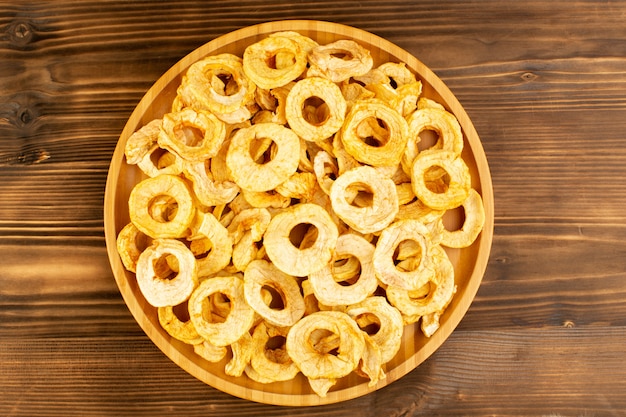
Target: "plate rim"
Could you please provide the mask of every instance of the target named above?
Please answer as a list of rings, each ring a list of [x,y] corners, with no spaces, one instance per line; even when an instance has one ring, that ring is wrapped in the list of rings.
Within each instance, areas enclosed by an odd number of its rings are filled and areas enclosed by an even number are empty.
[[[494,202],[492,180],[484,149],[472,122],[456,97],[442,80],[429,68],[407,51],[386,39],[365,30],[343,24],[326,21],[298,19],[270,21],[244,27],[221,35],[203,44],[186,55],[159,77],[143,96],[129,117],[118,139],[107,174],[104,203],[104,219],[105,239],[109,261],[115,280],[126,305],[143,331],[164,354],[177,365],[196,378],[218,390],[237,397],[261,403],[288,406],[309,406],[335,403],[350,400],[373,392],[398,380],[416,368],[433,354],[452,333],[466,314],[480,286],[487,267],[492,245],[494,222]],[[326,397],[320,397],[313,393],[297,395],[261,391],[247,388],[218,377],[200,366],[190,361],[175,360],[170,341],[160,333],[152,330],[153,323],[145,317],[136,314],[143,309],[139,300],[130,296],[128,283],[119,276],[127,276],[117,252],[116,241],[115,210],[107,210],[107,207],[116,207],[116,189],[119,177],[119,170],[124,162],[124,150],[125,140],[138,126],[130,124],[140,114],[144,114],[161,88],[181,73],[181,66],[187,67],[212,51],[234,42],[238,39],[264,35],[285,29],[285,25],[295,31],[321,31],[358,40],[367,39],[368,43],[388,52],[390,50],[431,85],[438,94],[446,96],[446,106],[459,120],[471,149],[472,155],[479,171],[480,192],[485,208],[485,223],[481,234],[477,253],[482,254],[474,259],[474,266],[463,290],[466,296],[460,298],[453,313],[455,320],[448,319],[428,341],[433,348],[422,357],[417,357],[419,350],[387,374],[387,378],[372,387],[367,387],[367,381],[357,385],[329,391]]]

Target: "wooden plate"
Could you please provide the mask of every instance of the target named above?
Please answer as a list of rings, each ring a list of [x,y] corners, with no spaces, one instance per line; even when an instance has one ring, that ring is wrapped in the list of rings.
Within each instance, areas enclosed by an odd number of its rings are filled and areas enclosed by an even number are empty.
[[[145,333],[170,359],[192,375],[213,387],[235,396],[258,402],[280,405],[305,406],[325,404],[348,400],[374,391],[397,380],[415,368],[426,359],[446,340],[465,314],[478,289],[487,264],[493,235],[493,200],[491,178],[487,162],[479,137],[462,106],[439,78],[420,61],[401,48],[373,34],[347,26],[322,21],[281,21],[261,24],[234,31],[211,41],[192,52],[167,71],[147,92],[130,117],[120,137],[112,159],[106,185],[104,215],[106,242],[111,266],[119,289],[129,309]],[[129,222],[128,199],[131,188],[145,176],[135,167],[125,163],[124,149],[127,138],[141,126],[169,111],[182,75],[191,64],[208,55],[227,52],[241,56],[246,47],[273,32],[283,30],[295,30],[324,44],[340,39],[354,39],[370,51],[377,65],[388,61],[405,62],[423,83],[423,95],[441,103],[458,118],[464,134],[465,144],[462,156],[470,168],[473,187],[481,193],[485,206],[486,220],[483,232],[471,247],[447,251],[455,267],[457,292],[442,318],[439,330],[430,338],[424,337],[415,325],[405,327],[402,346],[395,358],[386,365],[386,378],[374,387],[368,387],[367,381],[354,373],[340,380],[324,398],[317,397],[302,374],[292,381],[282,383],[260,384],[245,377],[230,377],[224,373],[225,360],[214,365],[194,354],[192,347],[171,338],[159,325],[155,308],[146,302],[138,288],[134,274],[126,271],[116,251],[116,235]]]

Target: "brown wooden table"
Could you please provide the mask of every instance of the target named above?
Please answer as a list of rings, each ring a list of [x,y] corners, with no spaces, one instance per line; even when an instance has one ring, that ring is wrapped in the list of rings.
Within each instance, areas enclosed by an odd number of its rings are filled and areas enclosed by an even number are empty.
[[[105,1],[0,2],[0,416],[140,415],[147,416],[266,416],[289,415],[348,416],[489,415],[626,416],[626,1],[295,1],[127,2]],[[103,228],[103,198],[108,165],[119,135],[134,106],[154,81],[184,55],[215,37],[250,24],[283,19],[314,19],[338,22],[373,32],[410,51],[444,80],[468,112],[482,140],[491,169],[495,199],[495,230],[490,262],[476,298],[459,327],[435,354],[410,374],[375,393],[343,403],[311,408],[286,408],[247,402],[209,387],[177,367],[152,344],[133,319],[119,294],[107,259]]]

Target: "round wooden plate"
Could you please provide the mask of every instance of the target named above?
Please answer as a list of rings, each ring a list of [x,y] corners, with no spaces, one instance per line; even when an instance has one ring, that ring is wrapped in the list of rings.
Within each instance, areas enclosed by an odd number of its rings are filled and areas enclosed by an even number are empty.
[[[104,222],[107,248],[111,266],[119,289],[130,311],[150,339],[175,363],[192,375],[213,387],[232,395],[253,401],[277,405],[306,406],[334,403],[351,399],[374,391],[397,380],[415,368],[432,354],[449,336],[465,314],[478,289],[488,261],[493,233],[493,192],[488,164],[478,135],[462,106],[442,81],[420,61],[404,50],[382,38],[362,30],[338,24],[318,21],[280,21],[260,24],[232,32],[211,41],[190,53],[167,71],[147,92],[131,115],[120,137],[111,162],[105,191]],[[322,399],[312,391],[306,379],[300,374],[292,381],[268,384],[260,384],[245,377],[232,377],[225,374],[224,367],[229,357],[218,363],[209,363],[195,354],[192,347],[170,337],[159,324],[155,308],[146,302],[138,287],[134,274],[125,269],[116,251],[116,235],[129,222],[128,199],[131,190],[144,176],[139,169],[125,162],[124,149],[127,138],[144,124],[169,112],[182,76],[191,64],[208,55],[227,52],[242,56],[246,47],[273,32],[291,29],[312,38],[322,45],[341,39],[353,39],[372,52],[375,66],[385,62],[405,62],[423,83],[423,95],[441,103],[456,116],[463,130],[465,144],[462,156],[470,169],[473,187],[482,195],[486,216],[484,228],[478,239],[468,248],[448,250],[449,256],[455,267],[457,292],[441,319],[441,326],[431,338],[424,337],[416,325],[406,326],[400,351],[386,366],[386,378],[373,387],[368,387],[367,380],[353,373],[342,379]]]

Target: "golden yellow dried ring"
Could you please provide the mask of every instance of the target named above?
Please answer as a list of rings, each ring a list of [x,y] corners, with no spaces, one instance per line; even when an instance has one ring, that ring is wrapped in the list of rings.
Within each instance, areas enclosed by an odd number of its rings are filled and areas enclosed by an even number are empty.
[[[428,150],[420,153],[414,161],[411,174],[414,193],[425,205],[436,210],[446,210],[458,207],[467,197],[471,188],[471,178],[469,169],[463,160],[452,151],[434,150]],[[430,184],[439,182],[441,187],[435,188]]]
[[[174,307],[176,306],[165,306],[157,308],[159,323],[168,334],[176,339],[189,344],[195,345],[203,342],[204,340],[197,332],[190,319],[183,321],[175,314]]]
[[[291,326],[297,322],[303,315],[305,311],[304,300],[300,291],[299,285],[295,278],[281,271],[272,264],[264,260],[254,260],[248,264],[244,273],[244,294],[247,302],[255,311],[269,323],[276,326]],[[263,298],[262,291],[266,287],[272,288],[279,296],[281,300],[275,300],[276,305],[267,305]]]
[[[375,326],[376,331],[370,335],[375,343],[380,347],[382,358],[382,363],[387,363],[396,355],[400,348],[404,326],[401,313],[397,309],[390,305],[385,297],[379,296],[369,297],[358,303],[351,305],[346,308],[346,313],[356,321],[360,328],[365,329],[371,325]]]
[[[130,221],[119,233],[116,242],[116,246],[121,259],[126,269],[132,272],[136,272],[136,266],[139,256],[148,245],[149,238],[143,233]]]
[[[474,242],[480,233],[484,225],[485,217],[485,212],[481,196],[475,189],[471,189],[469,195],[462,204],[465,213],[463,225],[459,230],[450,231],[444,228],[442,231],[441,241],[441,245],[453,248],[461,248],[469,246]]]
[[[198,333],[215,346],[227,346],[235,342],[248,332],[253,323],[255,314],[253,310],[245,301],[242,279],[235,276],[224,276],[211,278],[203,280],[192,293],[188,303],[190,317]],[[230,301],[230,311],[225,320],[211,320],[211,309],[209,297],[215,293],[224,294]]]
[[[351,77],[363,75],[370,71],[373,65],[373,60],[369,51],[353,40],[343,39],[325,45],[321,45],[312,49],[308,56],[311,66],[308,75],[321,75],[337,83],[347,80]]]
[[[419,134],[425,131],[434,131],[438,137],[437,142],[427,149],[440,149],[452,152],[459,157],[463,149],[463,137],[460,125],[455,117],[450,113],[445,110],[432,107],[415,110],[408,118],[407,122],[409,126],[410,135],[402,162],[406,172],[410,172],[405,167],[410,167],[419,153],[418,145],[421,140]]]
[[[360,268],[354,283],[347,285],[337,282],[333,273],[333,260],[322,269],[309,275],[309,280],[315,295],[320,302],[329,306],[354,304],[364,300],[377,289],[378,283],[372,263],[374,245],[356,234],[349,233],[339,236],[333,259],[338,260],[347,255],[355,257],[360,262]]]
[[[389,302],[399,310],[403,316],[413,317],[412,322],[420,317],[443,310],[447,305],[454,293],[455,288],[454,277],[454,268],[444,249],[439,246],[434,246],[432,258],[434,269],[425,286],[428,286],[424,292],[420,287],[416,297],[412,297],[411,291],[391,286],[388,287],[386,292]]]
[[[249,365],[245,370],[247,375],[256,381],[266,383],[278,381],[285,381],[293,379],[300,371],[296,365],[291,359],[287,353],[284,344],[289,328],[275,326],[265,322],[261,322],[255,328],[252,337],[252,343],[253,347]],[[268,342],[274,342],[277,340],[283,340],[282,345],[272,348],[268,348]]]
[[[374,253],[373,262],[376,275],[381,282],[390,286],[394,286],[408,290],[415,290],[427,283],[432,273],[432,267],[430,257],[430,232],[424,224],[416,220],[401,220],[392,224],[382,231],[377,242]],[[417,251],[415,255],[416,264],[408,270],[400,270],[394,263],[394,254],[401,243],[406,241],[412,241]]]
[[[365,165],[350,170],[339,176],[331,186],[330,195],[333,210],[348,226],[362,233],[372,233],[382,230],[393,221],[398,212],[398,203],[395,185],[391,179],[382,175],[375,168]]]
[[[373,99],[356,102],[346,117],[344,124],[340,131],[341,140],[346,151],[359,162],[375,166],[391,166],[399,163],[406,147],[408,136],[408,125],[404,118],[397,112],[378,100]]]
[[[225,139],[226,129],[225,124],[213,114],[207,111],[186,108],[179,112],[164,114],[161,131],[158,137],[159,146],[176,154],[185,160],[195,162],[202,162],[218,153]]]
[[[281,270],[287,274],[299,277],[306,276],[320,269],[331,260],[339,235],[337,227],[326,210],[317,204],[309,203],[301,203],[289,207],[275,215],[270,222],[264,237],[264,244],[269,259]],[[298,225],[311,225],[317,229],[317,237],[311,245],[302,249],[293,245],[290,236]]]
[[[129,199],[129,212],[131,221],[140,231],[153,238],[178,238],[184,236],[195,215],[195,208],[190,190],[186,182],[181,177],[170,175],[160,175],[156,177],[146,179],[138,183],[131,192]],[[154,209],[159,206],[159,210]]]
[[[337,379],[349,374],[357,367],[362,356],[364,348],[364,341],[362,332],[353,319],[345,313],[337,311],[320,311],[304,317],[289,330],[286,341],[287,352],[305,376],[311,379]],[[316,333],[323,333],[324,331],[338,339],[337,355],[316,346]]]
[[[206,110],[218,114],[226,114],[235,112],[244,107],[253,100],[256,87],[246,76],[243,70],[242,59],[233,54],[221,54],[207,57],[191,65],[183,78],[178,90],[178,96],[184,105],[201,110]]]
[[[242,189],[259,192],[271,190],[286,180],[295,173],[298,167],[300,152],[300,141],[297,135],[290,129],[284,126],[272,123],[260,123],[237,131],[231,139],[226,159],[226,163],[232,174],[235,181]],[[251,143],[256,140],[270,138],[276,145],[275,153],[268,162],[257,163],[250,153]]]
[[[155,307],[160,307],[181,304],[189,298],[197,283],[197,267],[195,258],[189,249],[180,241],[173,239],[156,239],[140,256],[137,263],[136,279],[139,287],[146,300]]]
[[[272,36],[266,38],[251,45],[246,48],[243,55],[243,67],[245,74],[259,87],[267,90],[283,86],[299,77],[304,71],[307,65],[306,52],[302,45],[297,41],[285,36]]]
[[[330,80],[318,77],[312,77],[300,80],[294,85],[287,96],[286,103],[286,118],[290,128],[303,139],[314,142],[323,140],[332,136],[340,129],[344,122],[346,114],[346,102],[338,86]],[[311,111],[306,110],[307,106],[313,107]]]

